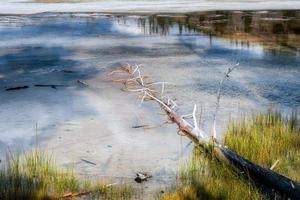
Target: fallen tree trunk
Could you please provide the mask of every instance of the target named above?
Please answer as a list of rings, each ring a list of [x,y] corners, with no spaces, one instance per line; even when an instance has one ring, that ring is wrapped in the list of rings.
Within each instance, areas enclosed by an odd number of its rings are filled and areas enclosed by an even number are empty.
[[[230,165],[240,172],[247,174],[253,180],[260,185],[264,186],[271,190],[274,190],[284,197],[294,199],[300,199],[300,184],[295,182],[292,180],[269,169],[257,165],[238,155],[234,152],[230,150],[222,145],[214,141],[212,145],[213,145],[213,152],[215,157],[220,161]],[[162,107],[168,115],[170,119],[178,125],[179,129],[185,133],[194,143],[199,144],[203,148],[207,150],[209,143],[206,141],[199,138],[192,133],[193,127],[185,123],[179,115],[175,111],[170,112]]]
[[[216,157],[218,158],[222,157],[226,159],[233,166],[239,170],[248,174],[253,181],[258,184],[271,190],[274,190],[280,194],[284,198],[296,199],[300,200],[300,184],[295,182],[292,180],[271,170],[267,168],[264,168],[249,161],[242,157],[238,155],[234,152],[228,149],[223,146],[216,146],[214,149]]]
[[[155,88],[151,87],[156,83],[146,83],[143,76],[142,76],[138,65],[134,68],[129,65],[109,73],[110,79],[116,82],[123,83],[125,88],[123,90],[131,92],[143,92],[142,102],[147,98],[156,101],[166,113],[170,119],[177,124],[179,129],[196,144],[201,146],[205,150],[212,153],[219,161],[228,164],[236,170],[249,176],[255,183],[271,190],[275,191],[285,198],[294,199],[300,199],[300,184],[295,182],[292,180],[269,169],[257,165],[238,155],[221,144],[217,142],[215,138],[205,137],[204,132],[198,128],[195,114],[196,110],[196,106],[195,104],[193,113],[194,125],[192,125],[175,111],[176,103],[168,98],[166,102],[162,97],[164,89],[165,82],[157,82],[162,84],[162,91],[160,97],[158,97]],[[116,73],[121,74],[121,78],[112,78]],[[128,75],[124,77],[124,73]]]

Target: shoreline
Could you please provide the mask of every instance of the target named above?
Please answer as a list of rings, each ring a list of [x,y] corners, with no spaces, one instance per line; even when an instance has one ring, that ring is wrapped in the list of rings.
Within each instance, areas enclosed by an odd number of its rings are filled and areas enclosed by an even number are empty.
[[[172,1],[144,1],[140,0],[136,1],[129,1],[111,0],[109,1],[101,1],[85,3],[86,2],[72,3],[36,3],[28,1],[23,1],[19,2],[9,1],[3,2],[0,8],[0,15],[28,15],[48,12],[51,13],[92,13],[115,14],[141,15],[158,14],[176,14],[190,13],[199,11],[238,10],[260,11],[261,10],[296,10],[300,9],[300,1],[259,1],[235,2],[205,1],[198,2],[198,1],[189,0],[188,2],[180,0]]]

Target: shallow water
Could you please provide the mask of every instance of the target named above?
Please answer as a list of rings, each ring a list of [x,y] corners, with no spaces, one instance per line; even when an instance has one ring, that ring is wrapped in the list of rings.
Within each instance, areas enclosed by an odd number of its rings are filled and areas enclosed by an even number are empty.
[[[239,63],[239,67],[232,73],[229,80],[225,82],[217,122],[218,135],[220,139],[228,121],[253,112],[265,111],[270,105],[286,113],[300,104],[300,59],[299,55],[300,43],[300,11],[219,12],[211,12],[174,15],[134,16],[112,16],[93,13],[63,14],[48,13],[23,16],[0,16],[0,148],[2,160],[8,146],[23,148],[28,148],[34,143],[36,123],[39,144],[54,154],[59,164],[64,165],[74,162],[77,173],[84,176],[101,177],[120,177],[132,179],[137,171],[150,171],[155,177],[144,187],[162,187],[174,181],[179,161],[188,155],[187,140],[177,135],[175,125],[162,124],[167,118],[158,114],[159,110],[157,104],[147,102],[141,105],[138,96],[121,92],[119,85],[111,83],[105,79],[105,73],[114,67],[124,63],[143,64],[142,72],[151,76],[153,80],[170,82],[177,86],[167,87],[167,93],[177,101],[182,114],[190,113],[195,103],[201,108],[201,125],[209,134],[212,126],[212,118],[215,107],[218,85],[228,67]],[[149,125],[152,129],[132,129],[136,125]],[[25,85],[30,88],[6,91],[6,89]],[[79,84],[77,80],[88,82],[89,88]],[[56,87],[38,87],[34,85],[59,85]],[[91,165],[81,159],[90,160],[98,165]]]

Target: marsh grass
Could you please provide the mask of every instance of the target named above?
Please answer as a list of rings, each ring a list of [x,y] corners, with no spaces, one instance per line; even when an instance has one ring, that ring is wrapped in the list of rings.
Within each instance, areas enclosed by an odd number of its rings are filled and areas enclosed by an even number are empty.
[[[166,200],[178,200],[187,199],[191,200],[202,199],[226,199],[235,200],[246,199],[252,200],[261,199],[259,191],[248,181],[230,169],[228,166],[224,165],[215,159],[211,157],[205,153],[201,153],[200,149],[195,148],[192,158],[179,170],[178,181],[175,187],[168,193],[162,196],[161,199]]]
[[[74,192],[79,190],[79,182],[75,177],[71,168],[65,171],[62,171],[57,168],[51,158],[51,156],[49,156],[44,152],[37,149],[23,154],[21,153],[8,154],[5,165],[0,171],[0,194],[3,199],[51,199],[51,197],[60,195],[67,191],[68,192]]]
[[[236,152],[240,155],[262,166],[269,168],[279,159],[278,163],[273,170],[290,178],[296,181],[300,182],[300,141],[299,120],[296,113],[292,113],[290,117],[284,117],[278,112],[269,111],[268,113],[255,115],[230,124],[225,134],[224,143],[228,148]],[[208,153],[201,153],[201,148],[195,148],[192,157],[182,168],[179,173],[177,184],[166,194],[161,196],[161,199],[168,200],[191,199],[250,199],[263,199],[264,192],[254,186],[248,178],[236,173],[228,166],[219,162]]]
[[[123,183],[115,185],[111,185],[107,182],[94,183],[89,180],[80,180],[76,178],[73,172],[73,166],[69,166],[65,171],[58,168],[52,158],[46,153],[38,149],[33,150],[25,153],[10,153],[7,157],[5,165],[0,170],[0,199],[56,199],[63,196],[68,193],[88,192],[87,196],[91,196],[95,199],[129,199],[133,193],[132,188],[128,185]]]
[[[278,163],[273,170],[290,178],[298,182],[300,181],[300,141],[299,120],[296,113],[292,113],[289,117],[284,117],[278,112],[269,111],[267,114],[262,114],[254,115],[250,118],[246,118],[238,122],[235,122],[230,125],[225,135],[224,142],[227,147],[249,160],[265,167],[270,168],[278,159]]]
[[[130,199],[135,195],[134,188],[130,185],[126,183],[116,184],[111,183],[111,180],[110,182],[104,181],[97,183],[91,187],[91,191],[94,191],[87,196],[86,195],[86,199],[102,199],[117,200],[121,200]]]

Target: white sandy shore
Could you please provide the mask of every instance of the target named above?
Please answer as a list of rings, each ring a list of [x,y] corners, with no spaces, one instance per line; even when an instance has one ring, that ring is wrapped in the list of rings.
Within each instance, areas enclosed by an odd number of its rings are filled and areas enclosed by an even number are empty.
[[[213,10],[268,10],[300,9],[300,1],[294,0],[281,1],[277,0],[250,0],[246,1],[242,0],[238,1],[206,0],[157,0],[153,1],[139,0],[117,0],[97,1],[73,3],[63,2],[65,3],[37,3],[26,0],[6,0],[0,2],[0,14],[32,14],[46,12],[92,12],[115,13],[129,13],[133,14],[160,13],[178,13]]]

